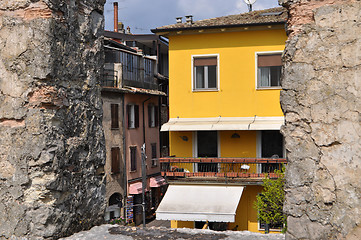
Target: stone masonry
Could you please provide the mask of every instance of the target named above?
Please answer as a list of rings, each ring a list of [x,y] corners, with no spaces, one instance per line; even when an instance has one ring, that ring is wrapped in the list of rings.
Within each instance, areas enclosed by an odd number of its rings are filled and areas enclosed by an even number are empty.
[[[289,37],[284,55],[284,74],[282,82],[281,104],[286,118],[286,124],[282,130],[286,140],[287,155],[289,162],[286,173],[286,197],[284,209],[288,217],[288,230],[285,239],[361,239],[361,115],[361,2],[357,0],[279,0],[289,11],[289,18],[287,28]]]
[[[92,226],[101,222],[104,210],[104,196],[105,192],[103,170],[105,155],[104,138],[102,128],[102,109],[100,97],[99,79],[103,58],[101,32],[103,28],[103,7],[105,0],[0,0],[0,239],[55,239]]]

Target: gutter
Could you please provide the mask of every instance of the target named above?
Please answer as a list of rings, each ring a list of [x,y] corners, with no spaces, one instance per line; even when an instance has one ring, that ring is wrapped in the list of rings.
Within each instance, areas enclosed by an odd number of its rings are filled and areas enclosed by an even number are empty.
[[[271,22],[259,23],[239,24],[218,25],[216,26],[207,26],[187,27],[173,28],[155,29],[151,29],[151,32],[155,33],[170,32],[180,31],[189,30],[211,29],[231,28],[244,27],[258,26],[267,25],[281,25],[286,24],[286,20],[279,22]]]

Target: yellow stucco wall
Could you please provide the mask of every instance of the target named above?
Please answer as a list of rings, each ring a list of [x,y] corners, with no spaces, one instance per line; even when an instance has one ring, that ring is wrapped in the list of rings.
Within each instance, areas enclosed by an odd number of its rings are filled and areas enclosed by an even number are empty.
[[[285,30],[271,30],[232,32],[201,34],[177,35],[169,36],[169,47],[170,75],[169,90],[170,118],[178,118],[233,117],[252,117],[256,115],[262,117],[283,116],[279,101],[280,89],[256,90],[256,52],[283,51],[287,36]],[[219,91],[192,91],[192,55],[217,54],[219,61]],[[256,131],[255,131],[219,131],[220,157],[257,157],[256,151],[257,135]],[[233,229],[238,225],[237,230],[245,230],[258,232],[257,212],[253,207],[257,194],[262,191],[262,186],[247,186],[244,190],[236,215],[236,223],[229,223],[229,229]],[[179,157],[193,157],[193,132],[170,132],[170,154]],[[194,222],[171,221],[171,227],[183,227],[194,228]],[[192,171],[192,164],[176,166]],[[231,138],[231,135],[237,132],[241,138]],[[250,172],[256,172],[256,166],[251,166]],[[188,141],[182,140],[181,136],[186,136]]]
[[[261,116],[283,116],[280,106],[279,99],[279,94],[280,90],[256,90],[255,83],[256,81],[255,52],[276,51],[283,51],[286,38],[286,35],[284,30],[265,30],[261,31],[250,31],[218,33],[171,36],[169,37],[170,79],[169,88],[170,110],[170,118],[190,118],[213,117],[253,117],[254,115]],[[204,54],[219,54],[219,83],[220,81],[219,91],[195,92],[192,91],[192,55],[201,55]]]
[[[256,153],[257,131],[219,131],[220,157],[256,157]],[[193,157],[193,132],[170,132],[170,155],[174,155],[177,157]],[[237,133],[241,138],[231,138],[233,133]],[[181,138],[184,136],[188,137],[188,141],[185,141]]]
[[[237,230],[246,230],[254,232],[259,232],[258,229],[257,212],[255,208],[253,207],[256,199],[257,194],[261,192],[263,188],[262,186],[246,186],[243,191],[242,196],[237,209],[235,222],[229,224],[229,229],[235,229],[236,225],[238,225]]]
[[[192,221],[181,221],[171,220],[171,228],[194,228],[194,222]]]

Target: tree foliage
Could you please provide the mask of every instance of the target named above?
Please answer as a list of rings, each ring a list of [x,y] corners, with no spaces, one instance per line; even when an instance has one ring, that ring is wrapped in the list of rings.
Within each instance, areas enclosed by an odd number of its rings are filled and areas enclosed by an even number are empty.
[[[259,221],[270,225],[271,229],[272,227],[281,225],[282,226],[286,224],[286,218],[283,212],[284,194],[285,196],[284,189],[284,185],[285,181],[284,176],[285,167],[283,165],[282,170],[278,170],[274,171],[280,176],[276,179],[271,179],[267,176],[263,181],[263,185],[264,189],[261,194],[257,195],[257,200],[255,201],[254,206],[258,211],[258,219]]]

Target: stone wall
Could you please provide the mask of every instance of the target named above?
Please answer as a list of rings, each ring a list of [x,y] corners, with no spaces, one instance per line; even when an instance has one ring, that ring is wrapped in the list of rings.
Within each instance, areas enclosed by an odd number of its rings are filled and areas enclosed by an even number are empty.
[[[103,88],[102,92],[103,114],[103,128],[106,141],[106,152],[107,157],[105,166],[106,184],[106,190],[105,199],[108,206],[109,204],[109,199],[113,194],[118,193],[122,196],[121,200],[123,205],[124,205],[123,199],[125,195],[124,190],[126,186],[124,157],[123,140],[123,94],[120,90],[114,89]],[[118,147],[120,152],[119,159],[119,172],[117,173],[112,172],[112,159],[111,148]],[[111,117],[111,104],[118,104],[118,117],[119,127],[114,129],[111,125],[112,120]]]
[[[0,239],[25,237],[31,239],[55,238],[67,235],[101,222],[104,208],[104,183],[103,168],[105,156],[104,138],[101,124],[102,111],[99,86],[100,68],[103,60],[101,32],[103,28],[103,10],[104,0],[70,0],[66,1],[52,0],[1,0],[0,5]]]
[[[288,228],[286,239],[361,239],[361,138],[361,129],[360,125],[361,115],[361,2],[357,0],[342,1],[338,0],[280,0],[279,2],[289,9],[289,16],[287,31],[289,35],[284,56],[284,74],[282,82],[281,104],[286,118],[286,125],[282,130],[286,140],[287,155],[289,162],[286,173],[286,197],[284,209],[288,216]]]

